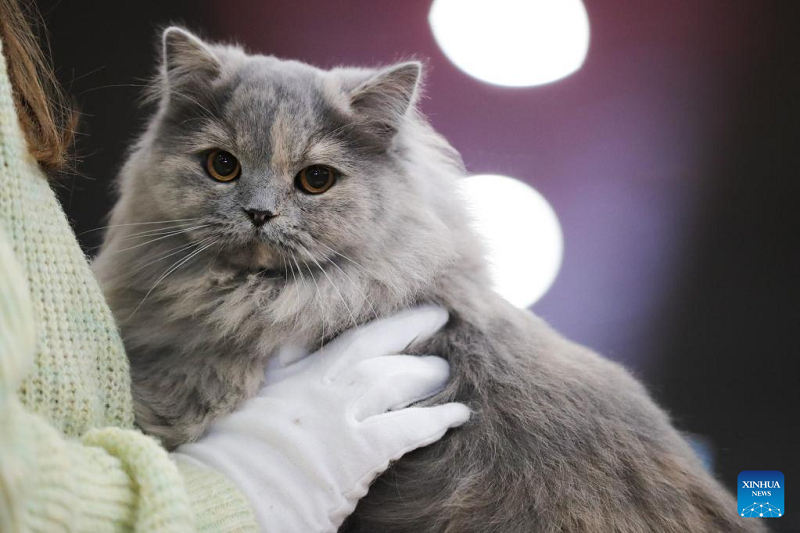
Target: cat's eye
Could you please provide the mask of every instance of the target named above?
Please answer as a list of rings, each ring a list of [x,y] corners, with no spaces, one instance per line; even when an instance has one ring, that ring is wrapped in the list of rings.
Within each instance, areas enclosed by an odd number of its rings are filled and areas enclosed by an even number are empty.
[[[336,172],[333,168],[323,165],[312,165],[300,171],[296,177],[296,186],[308,194],[320,194],[325,192],[333,186],[336,181]]]
[[[206,170],[209,175],[217,181],[228,182],[233,180],[240,176],[241,166],[237,158],[227,151],[216,149],[209,152],[206,160]]]

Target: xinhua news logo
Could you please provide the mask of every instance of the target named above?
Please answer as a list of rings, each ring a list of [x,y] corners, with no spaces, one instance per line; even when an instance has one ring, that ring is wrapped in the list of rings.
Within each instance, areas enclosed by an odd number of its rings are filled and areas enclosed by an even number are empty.
[[[738,477],[738,512],[741,517],[765,518],[780,517],[785,513],[784,504],[784,475],[779,471],[742,471]]]

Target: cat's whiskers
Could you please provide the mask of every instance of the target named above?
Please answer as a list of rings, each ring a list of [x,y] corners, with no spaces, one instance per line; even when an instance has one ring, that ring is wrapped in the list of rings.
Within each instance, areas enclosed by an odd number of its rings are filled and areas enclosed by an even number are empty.
[[[77,94],[80,96],[92,92],[105,89],[112,88],[126,88],[133,87],[140,88],[144,87],[145,88],[150,86],[147,84],[123,83],[119,84],[111,84],[89,88]]]
[[[223,240],[218,249],[207,269],[210,272],[212,268],[226,244],[225,240]]]
[[[265,268],[252,274],[253,277],[257,277],[266,272],[270,270],[270,267],[265,267]],[[267,279],[272,279],[268,277]]]
[[[328,246],[321,242],[317,242],[331,252],[341,257],[361,269],[365,273],[377,281],[386,285],[393,289],[397,295],[404,294],[391,280],[380,278],[371,271],[356,261],[344,254]]]
[[[198,242],[192,242],[182,245],[177,248],[170,249],[164,252],[157,254],[155,258],[139,266],[130,272],[126,275],[131,276],[141,270],[162,260],[175,255],[187,249],[195,246],[205,244],[216,237],[210,236]]]
[[[119,250],[112,251],[110,255],[115,255],[127,251],[151,244],[158,241],[171,237],[180,235],[194,230],[201,229],[205,227],[210,226],[210,224],[203,224],[205,225],[196,226],[180,230],[176,230],[169,233],[136,245]]]
[[[301,306],[300,289],[295,272],[293,264],[291,262],[287,262],[294,280],[294,285],[296,301],[296,316],[299,315],[300,308]],[[296,319],[296,326],[300,323]],[[286,251],[288,255],[291,255],[291,252]],[[293,332],[297,329],[295,328]]]
[[[122,240],[127,240],[137,238],[162,235],[176,230],[183,229],[193,224],[193,221],[188,223],[183,223],[156,229],[152,229],[130,234],[125,236]]]
[[[142,300],[126,320],[126,321],[131,319],[141,307],[149,296],[162,281],[171,274],[186,264],[203,251],[217,242],[217,238],[211,242],[203,245],[199,244],[196,245],[197,247],[187,255],[177,261],[162,274],[148,291]]]
[[[376,320],[379,318],[374,306],[369,298],[362,289],[362,287],[355,282],[332,258],[329,262],[342,273],[345,277],[361,295],[369,306]],[[326,246],[322,243],[318,243],[321,244],[330,250],[330,248]]]
[[[298,243],[298,244],[312,260],[327,279],[336,292],[348,312],[353,323],[354,327],[358,327],[358,323],[355,318],[350,307],[339,289],[328,274],[320,263],[316,260],[308,249],[303,245]]]
[[[141,222],[127,223],[111,225],[104,226],[85,231],[77,234],[79,236],[90,233],[106,229],[122,227],[147,225],[162,224],[177,222],[184,222],[195,221],[199,218],[188,218],[186,219],[177,219],[158,221]]]
[[[290,268],[294,281],[293,286],[295,294],[296,304],[294,312],[292,315],[294,317],[292,330],[291,332],[292,336],[298,330],[299,322],[297,319],[301,305],[299,295],[299,289],[296,277],[295,276],[293,267],[286,254],[282,251],[278,250],[279,253],[284,266],[285,278],[287,282],[284,286],[285,290],[288,286],[288,279]]]
[[[314,283],[316,290],[315,297],[315,301],[320,311],[321,325],[322,328],[320,340],[320,350],[323,346],[325,337],[325,325],[326,317],[321,303],[319,287],[308,265],[306,265],[311,278]],[[292,257],[298,269],[298,273],[305,284],[305,276],[303,276],[301,267],[293,253]]]

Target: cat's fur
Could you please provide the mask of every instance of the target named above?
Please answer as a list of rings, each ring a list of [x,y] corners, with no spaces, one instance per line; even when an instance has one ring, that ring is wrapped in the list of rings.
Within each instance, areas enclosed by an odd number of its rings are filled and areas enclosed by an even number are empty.
[[[164,58],[156,94],[158,109],[121,172],[119,201],[94,268],[118,320],[130,358],[138,424],[170,446],[199,438],[212,419],[230,411],[258,388],[266,361],[283,344],[313,349],[349,327],[422,302],[434,302],[449,308],[452,320],[433,340],[410,351],[439,354],[451,361],[452,377],[448,387],[429,402],[462,401],[475,411],[468,425],[449,432],[440,442],[407,455],[377,480],[343,528],[349,531],[551,532],[754,531],[761,525],[738,517],[734,500],[711,477],[648,394],[624,369],[561,337],[533,314],[512,307],[490,289],[483,254],[468,224],[456,182],[463,172],[459,156],[416,110],[421,65],[412,61],[382,70],[344,69],[320,70],[301,63],[248,55],[235,47],[208,45],[175,27],[164,34]],[[344,174],[328,192],[317,196],[302,194],[294,185],[295,173],[309,164],[328,164]],[[216,183],[203,170],[203,153],[218,146],[239,157],[244,171],[236,182]],[[256,231],[242,209],[268,210],[281,214]]]

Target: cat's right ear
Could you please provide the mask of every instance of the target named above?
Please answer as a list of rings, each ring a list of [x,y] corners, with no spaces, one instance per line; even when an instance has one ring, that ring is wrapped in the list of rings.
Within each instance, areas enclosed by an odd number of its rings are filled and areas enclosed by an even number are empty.
[[[419,89],[422,67],[421,63],[417,61],[411,61],[392,66],[379,72],[356,88],[351,94],[351,106],[353,111],[365,127],[378,137],[388,141],[395,135],[408,111],[414,105]]]
[[[177,26],[170,26],[164,32],[162,38],[163,55],[162,60],[162,72],[163,78],[168,88],[176,89],[201,78],[212,79],[220,73],[220,63],[212,50],[199,38],[190,32]]]

